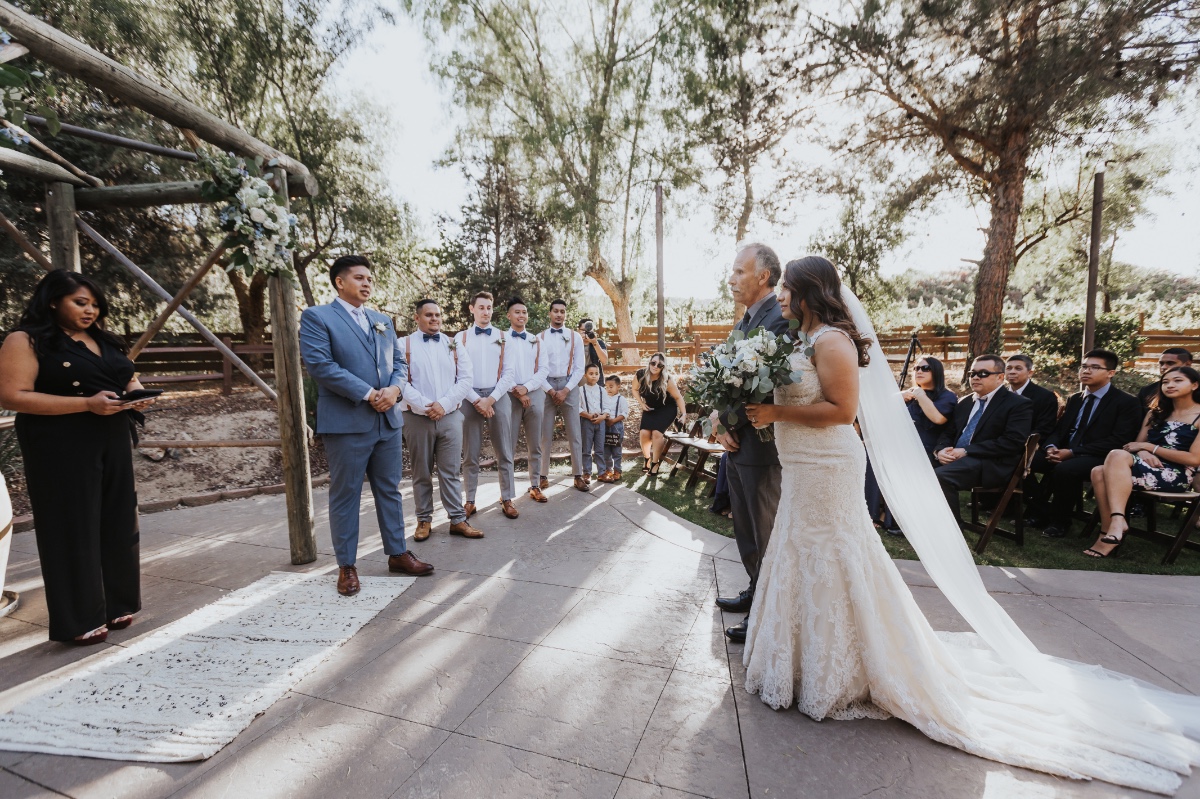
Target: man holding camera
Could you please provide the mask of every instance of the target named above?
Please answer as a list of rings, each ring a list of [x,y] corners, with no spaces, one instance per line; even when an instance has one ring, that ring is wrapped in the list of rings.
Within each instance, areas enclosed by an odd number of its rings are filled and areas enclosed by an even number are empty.
[[[596,335],[594,320],[584,317],[580,322],[577,329],[584,341],[585,347],[585,371],[587,366],[596,365],[600,371],[600,384],[604,385],[604,374],[603,367],[608,361],[607,344]]]

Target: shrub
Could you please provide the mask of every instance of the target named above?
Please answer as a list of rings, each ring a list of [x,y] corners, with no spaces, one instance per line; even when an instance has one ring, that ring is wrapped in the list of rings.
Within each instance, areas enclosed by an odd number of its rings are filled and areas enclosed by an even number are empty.
[[[1040,318],[1026,321],[1024,332],[1024,351],[1033,357],[1039,369],[1077,368],[1081,361],[1085,318],[1077,315]],[[1095,339],[1097,347],[1113,351],[1123,363],[1135,357],[1144,339],[1139,333],[1138,319],[1122,317],[1112,314],[1104,314],[1097,318]]]
[[[0,472],[7,478],[11,478],[12,475],[23,471],[23,464],[20,452],[15,429],[10,428],[0,432]],[[0,411],[0,416],[14,416],[12,411]]]

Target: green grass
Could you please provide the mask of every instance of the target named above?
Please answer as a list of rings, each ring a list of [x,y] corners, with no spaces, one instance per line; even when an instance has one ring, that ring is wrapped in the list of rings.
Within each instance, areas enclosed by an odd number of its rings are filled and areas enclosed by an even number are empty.
[[[1066,539],[1049,539],[1042,537],[1039,530],[1026,528],[1024,547],[1007,540],[994,537],[983,555],[973,555],[977,564],[1021,568],[1067,569],[1110,572],[1175,575],[1200,575],[1200,553],[1185,549],[1173,565],[1164,566],[1160,562],[1166,549],[1165,545],[1131,537],[1127,539],[1118,557],[1097,560],[1083,555],[1082,551],[1095,540],[1077,537],[1085,523],[1076,521]],[[671,479],[667,479],[668,465],[664,462],[660,478],[650,479],[640,472],[641,460],[624,462],[623,483],[684,519],[724,536],[732,537],[732,523],[728,518],[708,512],[710,484],[701,480],[693,490],[684,490],[685,477],[682,471]],[[892,558],[918,560],[916,553],[904,538],[879,534]],[[1175,532],[1180,521],[1169,518],[1171,511],[1167,506],[1159,506],[1159,529]],[[966,543],[972,548],[979,538],[974,532],[964,532]],[[962,496],[962,517],[968,520],[970,513],[965,492]],[[1144,519],[1133,519],[1134,526],[1144,526]],[[1004,528],[1011,529],[1011,520],[1005,520]]]

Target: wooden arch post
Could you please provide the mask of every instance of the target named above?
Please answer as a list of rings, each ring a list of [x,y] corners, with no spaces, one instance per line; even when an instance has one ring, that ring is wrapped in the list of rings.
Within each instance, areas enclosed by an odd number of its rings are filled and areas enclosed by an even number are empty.
[[[299,325],[294,287],[288,278],[274,273],[268,281],[279,424],[288,520],[291,560],[296,565],[313,562],[318,557],[313,529],[314,519],[306,417],[298,335]],[[277,171],[278,201],[288,206],[287,175],[280,167]]]

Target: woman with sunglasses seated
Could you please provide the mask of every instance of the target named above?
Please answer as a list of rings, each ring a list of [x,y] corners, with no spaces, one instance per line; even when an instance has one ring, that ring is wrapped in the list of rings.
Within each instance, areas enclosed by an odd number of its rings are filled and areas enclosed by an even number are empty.
[[[1103,464],[1092,469],[1091,477],[1101,518],[1101,538],[1083,553],[1092,558],[1107,557],[1116,553],[1129,526],[1124,515],[1132,489],[1177,493],[1190,491],[1196,470],[1200,463],[1200,430],[1196,427],[1200,417],[1200,371],[1181,365],[1165,372],[1136,440],[1108,453]]]
[[[635,380],[642,412],[639,437],[644,460],[643,473],[657,474],[667,442],[664,434],[675,419],[684,417],[686,405],[676,382],[666,368],[666,356],[659,352],[651,356],[647,367],[636,371]]]
[[[921,357],[914,368],[914,386],[904,391],[902,395],[927,455],[933,462],[933,453],[939,438],[952,416],[958,401],[957,395],[945,386],[944,369],[942,363],[932,356]],[[889,511],[884,507],[882,497],[869,463],[866,482],[868,507],[873,519],[879,519],[882,512],[882,523],[886,533],[893,535],[902,535]]]

